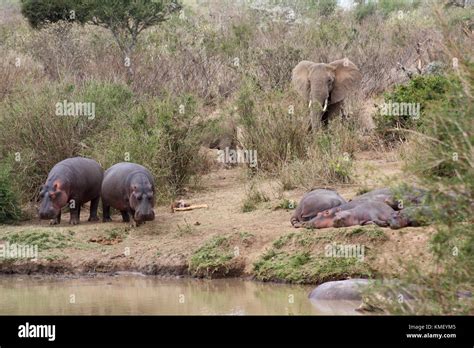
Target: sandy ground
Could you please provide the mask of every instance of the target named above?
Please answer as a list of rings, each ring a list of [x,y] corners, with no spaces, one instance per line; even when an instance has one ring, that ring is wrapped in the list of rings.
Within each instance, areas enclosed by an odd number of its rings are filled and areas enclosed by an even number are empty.
[[[35,231],[59,232],[70,237],[71,243],[70,247],[44,250],[37,261],[4,261],[0,263],[0,273],[37,273],[82,274],[92,272],[136,271],[149,274],[168,275],[189,275],[188,266],[191,255],[213,236],[228,236],[236,243],[239,253],[234,262],[235,270],[228,275],[243,277],[252,277],[253,262],[269,249],[274,241],[286,234],[300,231],[293,228],[289,221],[292,210],[274,209],[285,198],[299,201],[304,190],[279,191],[277,182],[273,180],[262,181],[261,186],[271,200],[260,204],[254,212],[242,213],[241,206],[246,194],[247,182],[243,168],[226,169],[222,168],[205,176],[202,182],[202,190],[191,192],[183,199],[192,204],[207,204],[210,208],[171,213],[170,207],[160,206],[155,209],[157,219],[139,227],[134,227],[122,222],[120,215],[115,215],[111,223],[97,223],[87,222],[88,208],[82,210],[81,223],[75,227],[68,224],[69,214],[64,215],[60,226],[49,226],[48,221],[32,220],[17,226],[0,226],[0,237],[16,232]],[[434,230],[433,226],[398,230],[383,229],[386,239],[373,242],[369,263],[377,273],[395,275],[404,271],[399,268],[399,259],[412,259],[421,267],[429,268],[430,260],[427,243]],[[356,184],[335,187],[342,196],[349,200],[362,187],[380,187],[396,180],[407,181],[402,177],[401,164],[392,153],[363,152],[356,155]],[[313,230],[313,234],[330,234],[341,242],[351,242],[337,229]],[[111,245],[104,245],[99,238],[118,234],[123,238],[112,238]],[[252,236],[243,242],[234,236],[245,234]]]

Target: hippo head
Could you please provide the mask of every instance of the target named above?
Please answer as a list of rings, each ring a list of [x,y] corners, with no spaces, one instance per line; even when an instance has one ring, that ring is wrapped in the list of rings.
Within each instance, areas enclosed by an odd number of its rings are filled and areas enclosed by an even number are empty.
[[[57,180],[53,182],[47,181],[42,187],[39,196],[41,200],[39,211],[39,215],[40,219],[54,219],[60,214],[61,208],[68,204],[68,194],[64,187],[65,185],[61,181]]]
[[[407,217],[402,214],[398,211],[393,213],[392,213],[388,221],[390,228],[395,229],[399,229],[408,226],[409,222]]]
[[[333,227],[334,215],[342,209],[339,207],[335,207],[318,213],[315,218],[311,220],[311,227],[319,229],[320,228],[326,228]]]
[[[135,182],[131,184],[131,192],[129,198],[130,207],[134,212],[134,220],[139,223],[141,222],[154,220],[155,216],[153,208],[155,203],[154,196],[154,190],[152,184],[147,180],[142,180],[139,182]]]
[[[353,220],[353,215],[350,211],[346,210],[347,211],[341,211],[336,213],[333,219],[333,226],[336,227],[344,227],[351,226],[353,225],[352,218]]]

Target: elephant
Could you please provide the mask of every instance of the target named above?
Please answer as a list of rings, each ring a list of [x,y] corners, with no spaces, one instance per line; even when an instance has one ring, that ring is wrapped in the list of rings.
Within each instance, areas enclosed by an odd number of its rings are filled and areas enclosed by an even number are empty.
[[[361,73],[355,64],[348,59],[344,58],[328,63],[316,63],[305,60],[298,63],[292,72],[292,84],[294,88],[306,101],[310,110],[310,121],[309,130],[316,130],[320,127],[322,123],[326,124],[331,117],[341,111],[344,100],[350,92],[358,88],[362,77]]]

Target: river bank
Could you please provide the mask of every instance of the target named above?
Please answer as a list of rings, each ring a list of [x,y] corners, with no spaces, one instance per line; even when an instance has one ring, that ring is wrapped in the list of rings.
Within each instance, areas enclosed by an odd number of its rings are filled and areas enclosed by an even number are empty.
[[[207,204],[210,208],[172,213],[167,206],[156,207],[156,220],[137,228],[121,222],[120,215],[114,215],[111,224],[86,222],[88,208],[84,209],[80,224],[76,226],[67,225],[68,214],[64,214],[62,225],[49,227],[48,221],[30,220],[15,226],[0,226],[0,239],[5,243],[38,245],[39,253],[37,260],[11,258],[0,260],[0,274],[60,274],[82,275],[92,273],[111,273],[120,271],[139,272],[150,275],[208,278],[236,277],[246,279],[304,284],[314,284],[351,277],[395,277],[401,272],[399,260],[410,260],[429,271],[431,262],[428,241],[434,231],[432,226],[394,230],[372,226],[317,230],[293,229],[289,221],[292,211],[284,207],[283,202],[293,200],[298,202],[304,190],[283,191],[274,179],[264,179],[258,185],[268,199],[249,212],[243,212],[242,205],[246,196],[247,182],[243,168],[216,170],[203,178],[199,188],[189,192],[184,199],[191,204]],[[357,176],[356,184],[334,187],[346,199],[353,197],[361,187],[378,187],[400,180],[400,162],[390,160],[390,154],[359,153],[356,160]],[[359,257],[328,257],[328,249],[335,250],[359,250]]]

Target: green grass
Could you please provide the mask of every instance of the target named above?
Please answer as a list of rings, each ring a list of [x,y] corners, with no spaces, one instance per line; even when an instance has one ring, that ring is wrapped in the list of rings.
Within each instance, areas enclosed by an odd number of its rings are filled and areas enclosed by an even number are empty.
[[[39,251],[51,249],[59,249],[68,247],[73,245],[73,237],[69,234],[63,234],[60,232],[51,232],[47,230],[39,230],[31,231],[26,230],[18,232],[8,234],[3,238],[7,241],[12,244],[31,245],[37,245]]]
[[[274,241],[271,249],[262,255],[253,265],[253,271],[256,279],[264,281],[281,281],[291,283],[307,283],[315,284],[330,280],[344,279],[348,277],[369,277],[373,273],[368,263],[357,258],[328,257],[324,256],[325,245],[330,243],[345,244],[354,244],[356,238],[360,245],[360,237],[368,240],[369,244],[363,242],[367,251],[373,243],[382,242],[388,239],[383,231],[376,227],[362,227],[350,230],[338,229],[320,230],[322,231],[303,230],[283,235]]]
[[[119,238],[125,239],[128,235],[130,230],[130,227],[126,226],[128,227],[115,227],[111,229],[105,231],[106,238],[110,239],[108,240],[113,240]]]
[[[349,237],[362,236],[366,236],[369,240],[373,241],[374,240],[387,240],[388,238],[383,230],[376,226],[365,226],[363,227],[358,227],[354,229],[349,229],[345,231],[344,232],[344,236]]]
[[[229,265],[234,256],[232,252],[228,237],[216,236],[209,240],[192,254],[189,264],[189,270],[192,275],[204,277],[212,277],[213,274],[218,273],[227,274],[229,270]]]
[[[261,257],[258,261],[254,263],[254,273],[256,279],[264,281],[281,281],[300,284],[307,283],[316,284],[335,279],[343,279],[347,277],[367,277],[371,276],[371,272],[367,264],[359,261],[355,258],[316,257],[307,251],[287,252],[272,249]]]

